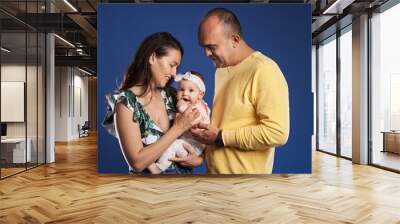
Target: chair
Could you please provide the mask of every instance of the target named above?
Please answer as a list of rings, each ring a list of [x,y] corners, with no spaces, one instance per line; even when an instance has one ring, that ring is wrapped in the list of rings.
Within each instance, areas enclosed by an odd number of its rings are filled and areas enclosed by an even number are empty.
[[[87,137],[89,135],[89,131],[90,127],[89,121],[85,121],[85,122],[81,127],[78,123],[78,126],[79,138],[83,137]]]

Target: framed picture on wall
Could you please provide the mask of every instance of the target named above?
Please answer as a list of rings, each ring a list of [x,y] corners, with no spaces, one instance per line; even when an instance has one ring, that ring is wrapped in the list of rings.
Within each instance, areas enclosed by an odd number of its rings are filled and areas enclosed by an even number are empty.
[[[160,174],[260,174],[283,173],[311,173],[311,140],[313,125],[313,102],[311,89],[311,7],[306,4],[114,4],[100,4],[98,8],[98,108],[98,173]],[[179,122],[192,125],[183,131]],[[198,120],[190,120],[196,111],[200,114]],[[195,91],[189,94],[184,91]]]

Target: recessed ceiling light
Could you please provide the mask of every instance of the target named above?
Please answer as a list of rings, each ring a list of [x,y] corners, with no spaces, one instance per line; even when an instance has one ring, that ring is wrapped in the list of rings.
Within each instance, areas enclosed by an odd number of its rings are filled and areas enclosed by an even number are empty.
[[[74,45],[70,42],[60,36],[56,34],[53,35],[68,45],[74,48],[75,48],[75,45]]]
[[[10,53],[12,51],[4,47],[1,47],[1,51],[3,51],[7,53]]]
[[[87,71],[82,69],[78,67],[77,66],[78,70],[79,70],[84,73],[90,76],[92,76],[92,74]]]
[[[326,14],[331,13],[332,9],[334,9],[334,7],[336,7],[338,2],[340,1],[337,1],[335,2],[330,6],[326,9],[324,10],[322,14]]]
[[[69,0],[63,0],[73,11],[78,12],[78,10],[69,2],[67,1]]]

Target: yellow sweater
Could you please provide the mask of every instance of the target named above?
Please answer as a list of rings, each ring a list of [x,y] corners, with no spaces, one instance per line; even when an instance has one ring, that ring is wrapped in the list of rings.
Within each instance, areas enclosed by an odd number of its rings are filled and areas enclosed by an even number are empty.
[[[257,51],[253,53],[238,64],[234,66],[216,69],[215,78],[215,91],[211,121],[212,126],[222,129],[222,137],[225,147],[221,148],[215,148],[215,146],[210,146],[206,151],[205,157],[207,161],[208,173],[217,174],[267,174],[272,173],[275,147],[286,143],[289,132],[289,106],[288,87],[285,79],[277,64],[271,59]]]

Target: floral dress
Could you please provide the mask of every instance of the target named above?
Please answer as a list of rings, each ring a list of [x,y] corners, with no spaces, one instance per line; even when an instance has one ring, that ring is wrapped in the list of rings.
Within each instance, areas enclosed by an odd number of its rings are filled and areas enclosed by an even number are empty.
[[[115,106],[117,103],[122,102],[128,109],[132,111],[132,120],[139,123],[141,135],[141,139],[144,146],[150,145],[162,137],[164,133],[155,123],[144,109],[141,103],[137,99],[137,97],[130,89],[117,92],[111,95],[107,96],[107,110],[105,118],[102,125],[110,134],[118,138],[116,133],[114,120]],[[172,123],[175,117],[176,109],[175,104],[176,106],[175,98],[176,92],[174,88],[168,87],[159,90],[164,101],[170,123]],[[173,162],[170,167],[165,170],[162,174],[188,174],[192,173],[192,169],[190,168],[180,166]],[[136,172],[127,162],[129,169],[129,173],[136,173]],[[150,173],[146,168],[142,173]],[[127,161],[123,150],[121,150],[126,160]]]

